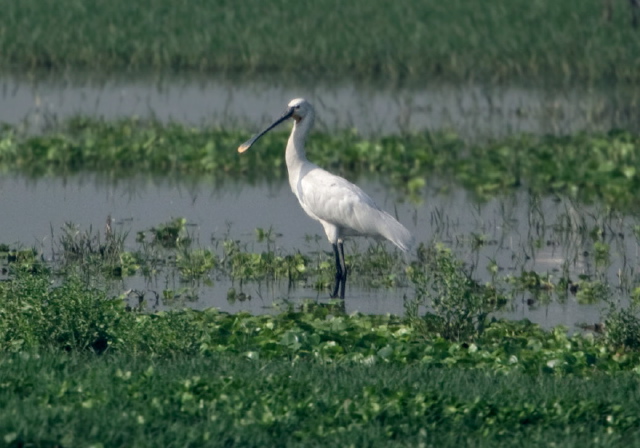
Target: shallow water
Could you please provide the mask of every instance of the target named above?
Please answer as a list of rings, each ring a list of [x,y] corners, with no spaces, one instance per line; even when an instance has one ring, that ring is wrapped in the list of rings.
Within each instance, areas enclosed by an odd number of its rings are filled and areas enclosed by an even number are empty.
[[[317,106],[319,118],[317,126],[326,131],[349,128],[375,135],[414,131],[451,129],[466,139],[493,138],[519,133],[556,134],[624,128],[640,132],[640,89],[488,85],[484,84],[447,85],[442,83],[406,86],[371,85],[350,81],[259,79],[229,79],[159,75],[96,76],[74,75],[17,76],[6,74],[0,76],[0,121],[22,126],[34,133],[78,114],[109,119],[134,116],[201,125],[256,130],[280,114],[289,98],[305,96]],[[285,183],[252,185],[249,178],[217,185],[205,178],[173,180],[148,176],[119,181],[88,175],[65,178],[43,178],[35,180],[9,176],[0,177],[0,242],[36,247],[45,257],[51,257],[65,221],[102,232],[108,215],[112,217],[118,229],[129,233],[129,245],[133,247],[135,234],[178,217],[186,218],[200,246],[209,247],[217,240],[229,237],[246,242],[255,241],[255,228],[272,229],[278,234],[276,248],[307,253],[330,250],[320,227],[304,214]],[[595,206],[580,206],[566,199],[532,197],[525,190],[481,204],[460,188],[431,179],[418,204],[403,201],[376,179],[357,181],[384,208],[393,213],[425,244],[438,241],[453,249],[477,281],[492,280],[488,268],[495,261],[501,276],[529,271],[577,279],[580,274],[605,283],[624,296],[638,284],[638,240],[634,231],[637,219],[627,216],[613,216]],[[197,300],[183,303],[198,308],[213,306],[230,311],[267,312],[277,300],[326,299],[327,294],[276,283],[244,284],[241,289],[253,300],[228,304],[225,296],[232,285],[228,279],[213,279],[213,284],[196,286]],[[511,318],[527,318],[548,326],[599,321],[604,304],[582,305],[570,294],[563,303],[529,304],[525,295],[503,314]],[[402,297],[413,298],[412,288],[388,290],[364,288],[348,284],[346,310],[373,313],[403,313]],[[178,290],[184,286],[175,275],[166,274],[147,284],[142,278],[127,279],[121,286],[122,291],[132,288],[144,291],[147,300],[167,289]],[[593,234],[596,229],[605,230],[605,242],[611,247],[610,260],[604,267],[595,263]],[[359,240],[348,245],[347,251],[363,250],[369,242]],[[254,242],[256,252],[265,248]],[[157,307],[168,305],[159,300]]]
[[[563,134],[581,131],[604,131],[614,128],[640,130],[640,89],[629,87],[596,87],[497,85],[470,83],[461,85],[427,82],[421,85],[403,86],[374,85],[352,81],[258,78],[243,80],[199,76],[143,75],[111,76],[105,79],[95,75],[52,75],[32,76],[0,74],[0,122],[29,125],[30,129],[37,130],[78,114],[109,119],[134,116],[199,125],[231,127],[256,130],[279,115],[290,98],[305,96],[318,108],[318,127],[326,131],[354,128],[364,135],[430,130],[453,130],[465,139],[501,137],[523,132],[537,134]]]
[[[119,230],[128,232],[130,249],[134,247],[135,234],[178,217],[186,218],[199,247],[212,247],[213,241],[229,237],[253,244],[248,248],[263,251],[265,246],[255,242],[255,228],[272,229],[278,234],[276,249],[306,253],[331,250],[318,224],[310,220],[299,207],[287,184],[266,185],[228,184],[216,187],[204,179],[187,184],[158,178],[139,178],[113,182],[93,176],[76,176],[68,179],[52,178],[29,180],[19,177],[6,177],[0,180],[1,242],[36,247],[46,258],[51,256],[62,226],[67,222],[102,233],[107,216],[111,216]],[[596,207],[579,206],[567,200],[533,197],[524,191],[480,204],[462,189],[445,188],[445,184],[430,184],[423,193],[424,202],[418,204],[403,202],[375,180],[359,180],[359,184],[384,208],[393,213],[425,244],[438,241],[453,249],[477,281],[488,281],[492,278],[487,267],[494,260],[501,276],[529,271],[552,274],[556,279],[565,274],[576,280],[580,274],[605,281],[615,290],[627,292],[638,284],[638,241],[633,232],[636,220],[631,217],[608,215]],[[251,301],[228,303],[225,296],[232,283],[227,279],[213,279],[212,286],[201,285],[196,288],[197,300],[177,304],[203,308],[213,306],[230,311],[247,310],[255,313],[266,312],[278,301],[306,298],[327,300],[327,293],[301,288],[289,290],[286,283],[245,283],[241,290],[252,297]],[[569,295],[565,302],[527,305],[525,296],[503,315],[512,318],[528,318],[549,327],[559,324],[571,326],[578,322],[598,323],[604,304],[578,305],[576,297]],[[411,287],[396,289],[370,289],[348,284],[346,311],[403,314],[403,297],[411,298],[415,295]],[[167,289],[177,290],[184,286],[175,275],[165,274],[148,284],[141,278],[126,279],[121,286],[122,291],[132,288],[148,292],[147,300]],[[610,263],[602,267],[595,263],[592,234],[596,226],[605,230],[605,241],[611,246]],[[362,250],[370,243],[359,238],[347,246],[346,251]],[[478,246],[473,243],[479,236],[485,242]],[[165,306],[160,300],[155,306]]]

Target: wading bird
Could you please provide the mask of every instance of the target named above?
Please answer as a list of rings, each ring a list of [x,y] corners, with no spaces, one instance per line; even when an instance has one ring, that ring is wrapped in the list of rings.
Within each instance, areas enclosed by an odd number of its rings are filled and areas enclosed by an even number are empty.
[[[312,105],[304,99],[298,98],[289,102],[286,112],[270,126],[237,148],[240,153],[245,152],[261,137],[282,122],[290,118],[294,119],[294,126],[288,141],[285,154],[290,186],[303,209],[310,217],[320,222],[333,248],[336,266],[335,285],[331,296],[344,299],[347,276],[343,245],[344,238],[350,236],[369,236],[377,238],[385,238],[405,252],[411,248],[413,239],[409,231],[392,216],[379,208],[369,196],[357,186],[340,177],[327,172],[308,160],[305,153],[305,141],[314,123],[315,114]]]

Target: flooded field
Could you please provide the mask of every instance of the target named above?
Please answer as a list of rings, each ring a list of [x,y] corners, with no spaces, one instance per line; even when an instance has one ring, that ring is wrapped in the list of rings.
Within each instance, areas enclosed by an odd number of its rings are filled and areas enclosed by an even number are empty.
[[[320,132],[353,129],[368,137],[417,132],[455,132],[467,141],[492,140],[519,134],[554,135],[619,128],[636,131],[640,122],[640,94],[636,90],[583,88],[567,89],[473,84],[394,87],[348,82],[327,83],[283,82],[274,79],[234,80],[199,77],[146,76],[95,78],[42,76],[29,78],[5,75],[0,80],[2,103],[0,120],[30,133],[47,132],[75,115],[110,120],[131,116],[186,125],[256,130],[279,114],[289,97],[305,96],[317,104]],[[527,318],[547,326],[598,322],[607,304],[598,299],[606,289],[614,297],[629,297],[638,285],[638,223],[633,213],[612,212],[608,206],[595,204],[588,206],[564,196],[534,193],[524,187],[481,199],[448,178],[425,178],[425,187],[413,188],[411,199],[374,174],[357,182],[385,209],[398,216],[424,248],[439,243],[452,249],[475,281],[509,290],[515,298],[498,314],[514,319]],[[145,174],[121,176],[88,174],[25,177],[7,174],[0,178],[1,242],[16,247],[34,247],[46,261],[56,260],[61,236],[70,225],[79,232],[104,233],[107,220],[126,238],[126,250],[138,251],[136,236],[177,218],[184,218],[192,245],[224,257],[220,249],[225,241],[238,241],[247,252],[293,254],[329,259],[330,247],[319,226],[305,215],[278,171],[273,181],[262,172],[255,182],[250,173],[234,177]],[[112,283],[113,294],[133,291],[153,309],[181,306],[267,313],[275,304],[306,299],[326,301],[329,291],[311,283],[276,281],[240,281],[214,270],[203,278],[186,282],[175,269],[163,268],[151,275],[134,275]],[[357,272],[348,285],[346,311],[401,314],[417,293],[410,281],[394,279],[403,272],[390,272],[387,288],[382,281]],[[347,251],[354,256],[368,251],[375,242],[357,240],[349,242]],[[241,292],[241,302],[229,291]],[[416,260],[415,250],[405,261]]]
[[[79,230],[103,234],[107,217],[112,217],[114,229],[127,235],[126,249],[136,250],[136,235],[178,217],[186,218],[188,232],[197,247],[220,251],[221,240],[230,239],[247,243],[247,251],[309,254],[329,252],[330,247],[319,225],[309,219],[299,207],[287,184],[263,184],[251,186],[238,182],[229,182],[220,189],[205,180],[177,182],[160,178],[146,177],[110,182],[95,176],[81,175],[75,177],[31,180],[6,175],[0,182],[0,203],[3,219],[3,242],[35,247],[46,259],[53,259],[60,249],[58,241],[66,223],[74,223]],[[538,197],[523,191],[483,203],[476,201],[461,188],[446,188],[434,181],[423,192],[424,202],[408,203],[373,180],[358,182],[384,208],[396,214],[422,244],[427,245],[439,242],[453,249],[475,279],[484,283],[507,277],[522,278],[525,273],[534,272],[551,284],[564,277],[576,282],[587,279],[589,284],[606,285],[623,298],[638,285],[638,222],[632,217],[611,213],[596,206],[584,206],[556,197]],[[308,299],[327,301],[329,292],[302,285],[289,285],[287,281],[253,281],[239,283],[226,276],[213,273],[205,277],[211,281],[184,282],[174,269],[165,268],[152,277],[129,277],[113,285],[115,292],[133,289],[140,292],[153,308],[180,305],[204,308],[213,306],[228,311],[248,310],[254,313],[268,312],[275,303]],[[521,293],[504,311],[504,315],[513,318],[527,318],[550,327],[560,324],[571,326],[579,322],[596,323],[606,305],[595,298],[558,291],[543,292],[539,298],[530,291]],[[347,311],[403,314],[405,300],[416,296],[412,286],[371,287],[371,278],[357,274],[348,286]],[[348,254],[366,251],[372,241],[357,239],[347,245]],[[230,288],[241,290],[250,300],[240,302],[227,300]],[[166,291],[180,291],[184,299],[163,304]],[[276,236],[266,243],[257,241],[256,228],[270,232]]]
[[[403,2],[270,1],[217,2],[164,0],[73,2],[25,0],[3,4],[0,32],[0,378],[0,440],[12,447],[43,446],[434,446],[443,447],[548,446],[613,447],[640,446],[640,199],[640,9],[635,1],[467,0]],[[358,185],[411,232],[417,243],[406,254],[387,241],[348,239],[338,262],[320,224],[307,217],[289,188],[287,164],[303,167],[291,174],[305,198],[323,202],[339,182],[307,165],[300,145],[305,139],[307,160]],[[362,221],[381,217],[324,202],[326,214]],[[411,237],[395,222],[386,234],[404,251]],[[290,119],[257,140],[251,137],[281,116]],[[295,151],[283,156],[293,124]]]

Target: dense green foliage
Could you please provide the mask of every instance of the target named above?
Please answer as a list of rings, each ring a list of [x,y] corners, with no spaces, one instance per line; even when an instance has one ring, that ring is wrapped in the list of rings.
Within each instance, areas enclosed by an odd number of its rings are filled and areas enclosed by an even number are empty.
[[[589,201],[600,201],[617,208],[637,208],[640,189],[640,150],[640,137],[629,133],[613,131],[605,134],[537,137],[524,135],[486,143],[467,143],[455,135],[446,133],[426,133],[365,139],[353,133],[346,132],[335,135],[315,133],[309,144],[309,158],[324,167],[352,179],[372,173],[411,194],[419,194],[427,179],[452,179],[485,198],[523,186],[541,194],[559,193]],[[89,170],[116,176],[125,176],[140,172],[161,173],[165,176],[188,173],[214,175],[220,182],[231,177],[249,182],[261,181],[272,178],[283,179],[286,175],[283,153],[287,138],[285,133],[272,133],[265,136],[255,148],[242,156],[236,152],[237,145],[249,137],[244,132],[186,127],[178,124],[142,123],[134,121],[102,122],[76,118],[60,129],[38,136],[20,137],[14,128],[5,128],[0,137],[0,169],[29,175],[64,174]]]
[[[337,308],[314,305],[265,316],[189,310],[144,314],[125,307],[122,298],[111,298],[71,276],[56,286],[49,273],[18,271],[0,285],[0,399],[5,404],[0,411],[0,435],[8,446],[230,446],[236,444],[246,446],[391,446],[457,446],[473,442],[473,446],[530,446],[553,442],[569,446],[620,446],[639,440],[638,380],[640,353],[625,347],[607,336],[569,335],[561,328],[546,332],[528,322],[492,322],[482,333],[465,343],[436,336],[419,317],[344,315]],[[613,323],[619,330],[638,328],[638,318],[629,314]]]
[[[257,0],[239,2],[219,1],[81,1],[21,0],[3,4],[3,20],[0,26],[0,65],[28,69],[75,69],[112,70],[135,69],[208,71],[228,74],[281,73],[335,76],[344,75],[384,79],[410,79],[417,82],[429,77],[451,79],[542,79],[599,81],[608,79],[638,81],[640,71],[640,44],[631,25],[629,4],[619,3],[611,22],[603,21],[603,1],[587,0],[576,2],[545,0],[495,0],[485,3],[460,0],[448,1],[397,2],[388,0],[344,2],[333,0],[264,2]]]
[[[640,405],[637,374],[598,375],[588,378],[526,375],[519,373],[504,375],[481,371],[392,364],[360,365],[350,364],[328,365],[315,361],[271,362],[220,355],[163,359],[112,354],[101,357],[47,353],[0,356],[0,386],[0,439],[9,446],[158,446],[169,447],[200,446],[421,446],[539,446],[554,443],[563,446],[632,446],[639,441]]]

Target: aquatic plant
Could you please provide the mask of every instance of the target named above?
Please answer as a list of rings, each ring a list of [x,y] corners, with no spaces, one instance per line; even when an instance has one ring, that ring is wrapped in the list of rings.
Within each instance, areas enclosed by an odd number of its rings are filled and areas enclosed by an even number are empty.
[[[407,268],[409,277],[416,289],[416,304],[410,304],[411,317],[418,320],[426,327],[426,331],[436,332],[446,339],[461,340],[472,340],[483,332],[489,316],[507,303],[507,299],[491,285],[483,285],[473,280],[464,270],[461,262],[454,257],[449,249],[439,244],[422,251],[421,260]],[[419,317],[417,305],[421,305],[430,310],[423,317]]]
[[[253,316],[247,313],[229,314],[212,309],[197,311],[187,309],[169,312],[141,313],[125,306],[125,295],[110,297],[102,290],[87,284],[76,276],[69,276],[57,284],[51,284],[51,274],[20,271],[9,280],[0,283],[0,352],[47,349],[109,351],[167,356],[175,354],[229,353],[269,359],[285,357],[291,360],[313,359],[371,364],[391,362],[405,364],[418,363],[440,367],[461,365],[484,369],[537,371],[542,370],[560,373],[587,373],[595,369],[634,369],[640,359],[640,353],[631,352],[623,359],[618,357],[615,351],[605,349],[607,341],[577,334],[570,336],[561,328],[548,332],[529,322],[487,321],[482,332],[475,332],[473,344],[440,338],[437,333],[414,320],[395,316],[344,315],[334,308],[307,305],[304,312],[291,307],[275,314]],[[443,305],[433,311],[435,315],[449,310]],[[503,344],[508,344],[511,348],[505,352]]]
[[[308,155],[320,165],[354,180],[374,172],[400,191],[418,200],[425,183],[448,181],[463,186],[482,200],[523,187],[540,194],[560,194],[586,202],[597,201],[616,210],[637,210],[640,190],[640,174],[635,167],[640,165],[640,137],[626,132],[614,131],[607,133],[538,137],[522,135],[485,143],[468,143],[450,133],[418,133],[365,139],[352,132],[314,135]],[[116,177],[142,173],[170,175],[210,175],[221,182],[231,179],[248,183],[284,179],[286,171],[283,165],[282,150],[286,143],[286,133],[272,133],[263,138],[260,149],[240,158],[232,149],[249,136],[246,132],[195,128],[174,124],[128,120],[105,122],[79,118],[68,122],[59,129],[43,135],[20,137],[10,130],[0,134],[0,169],[35,176],[44,174],[63,175],[82,170],[104,173]]]
[[[166,249],[173,249],[182,246],[189,246],[190,242],[190,239],[187,235],[185,226],[187,222],[185,218],[178,217],[151,229],[150,231],[153,237],[152,244],[156,244]]]
[[[603,330],[606,335],[606,339],[612,346],[635,350],[640,348],[640,315],[639,317],[637,306],[616,306],[612,303],[608,312],[603,326]]]
[[[179,251],[176,257],[176,265],[182,277],[188,280],[200,278],[213,269],[217,262],[215,255],[211,250],[205,249],[194,249],[192,250],[184,249]]]

